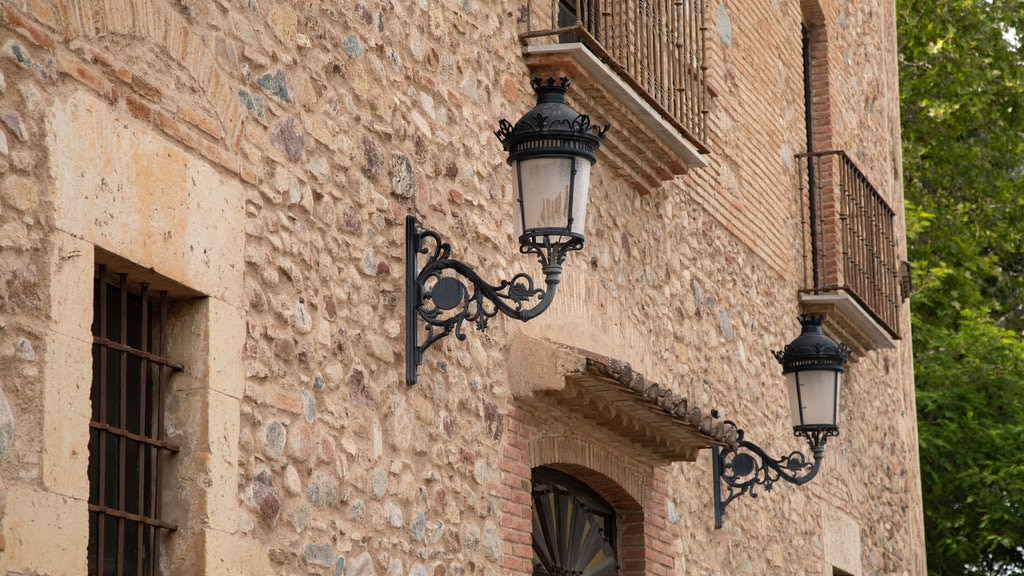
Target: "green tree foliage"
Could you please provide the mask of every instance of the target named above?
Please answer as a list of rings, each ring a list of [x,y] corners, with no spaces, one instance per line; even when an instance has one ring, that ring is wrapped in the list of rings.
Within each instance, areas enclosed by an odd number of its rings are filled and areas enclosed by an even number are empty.
[[[1024,373],[1024,348],[1017,334],[995,325],[984,310],[960,313],[955,330],[937,323],[923,322],[915,327],[915,354],[923,488],[929,568],[933,575],[985,574],[989,575],[1024,574],[1024,563],[1020,548],[1024,543],[1024,400],[1021,387]]]
[[[912,306],[920,443],[929,569],[932,574],[1024,574],[1024,340],[1024,154],[1024,2],[1005,0],[897,0],[906,203],[910,258],[916,288]]]

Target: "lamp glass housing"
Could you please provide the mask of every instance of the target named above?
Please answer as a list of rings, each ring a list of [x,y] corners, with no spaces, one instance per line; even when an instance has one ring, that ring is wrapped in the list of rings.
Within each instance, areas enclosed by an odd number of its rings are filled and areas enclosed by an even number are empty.
[[[535,242],[542,243],[545,238],[561,243],[568,241],[569,236],[583,240],[587,205],[591,164],[588,160],[573,156],[540,156],[520,159],[512,162],[515,175],[515,193],[518,200],[513,218],[515,234],[523,243]]]
[[[850,354],[850,349],[844,344],[839,344],[822,333],[823,314],[803,314],[799,317],[802,328],[801,334],[781,351],[772,351],[782,367],[786,378],[794,432],[801,433],[826,431],[834,435],[838,433],[838,407],[840,387],[845,364]]]
[[[595,154],[609,127],[592,125],[588,116],[575,111],[566,104],[565,96],[569,86],[568,78],[559,80],[535,78],[531,84],[537,95],[537,105],[521,117],[515,124],[502,120],[496,133],[508,155],[508,163],[513,169],[516,200],[513,211],[514,232],[519,240],[521,252],[558,254],[559,261],[567,252],[582,249],[584,242],[584,230],[592,166],[596,160]]]
[[[813,370],[795,371],[786,374],[792,419],[792,424],[795,429],[817,428],[837,428],[839,391],[843,372],[832,369],[811,369]]]

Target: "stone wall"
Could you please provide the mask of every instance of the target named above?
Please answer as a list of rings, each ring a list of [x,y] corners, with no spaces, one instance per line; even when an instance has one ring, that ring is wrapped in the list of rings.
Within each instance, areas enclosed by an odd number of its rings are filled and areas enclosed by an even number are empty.
[[[799,2],[707,1],[709,81],[716,93],[709,116],[709,164],[643,197],[598,159],[592,181],[585,250],[570,255],[556,302],[528,325],[500,318],[462,342],[450,337],[427,350],[417,386],[404,384],[404,217],[413,214],[452,243],[454,254],[492,281],[539,269],[532,258],[518,255],[510,221],[512,178],[494,131],[500,118],[514,120],[534,104],[517,34],[527,7],[518,0],[308,2],[152,0],[0,1],[0,574],[85,574],[91,299],[92,264],[109,256],[124,259],[180,286],[171,339],[186,370],[174,379],[168,414],[183,445],[165,499],[179,530],[164,539],[167,574],[494,575],[528,571],[528,486],[507,479],[553,459],[529,451],[531,439],[583,434],[518,398],[516,338],[550,342],[618,359],[705,410],[716,408],[780,456],[801,446],[791,435],[780,370],[770,353],[795,337],[804,269],[797,155],[804,147]],[[645,478],[643,538],[630,540],[658,574],[831,574],[832,566],[858,574],[925,574],[910,344],[907,336],[894,350],[870,352],[849,365],[841,417],[842,435],[829,443],[824,470],[814,482],[731,503],[724,529],[713,530],[710,454],[654,468],[636,462],[636,455],[580,436],[616,464]],[[821,1],[827,35],[833,142],[848,151],[894,208],[902,205],[893,5],[881,0],[850,5]],[[598,484],[610,473],[576,464],[580,477]],[[600,486],[632,512],[622,485]],[[905,305],[901,334],[910,335]]]

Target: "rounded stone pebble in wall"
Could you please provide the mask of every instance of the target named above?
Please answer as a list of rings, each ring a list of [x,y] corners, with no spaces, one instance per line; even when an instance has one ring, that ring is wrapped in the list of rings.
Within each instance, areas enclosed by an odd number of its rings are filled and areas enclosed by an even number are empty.
[[[14,418],[7,400],[2,388],[0,386],[0,463],[4,460],[5,455],[13,444],[14,428]]]

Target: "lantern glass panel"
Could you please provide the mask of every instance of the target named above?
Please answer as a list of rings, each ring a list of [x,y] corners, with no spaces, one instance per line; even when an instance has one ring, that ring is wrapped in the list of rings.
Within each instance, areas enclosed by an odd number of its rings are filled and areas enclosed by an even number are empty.
[[[822,426],[833,427],[837,425],[839,389],[842,373],[834,370],[805,370],[786,374],[793,426]]]
[[[546,156],[520,160],[512,163],[517,177],[515,181],[515,191],[517,198],[521,198],[522,204],[515,207],[514,223],[516,238],[525,234],[536,234],[535,230],[543,230],[549,235],[558,235],[558,229],[583,236],[591,164],[586,160],[570,156]],[[568,206],[572,190],[572,206]],[[575,179],[572,173],[575,165]],[[568,222],[572,217],[571,228]]]

